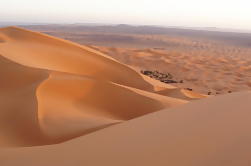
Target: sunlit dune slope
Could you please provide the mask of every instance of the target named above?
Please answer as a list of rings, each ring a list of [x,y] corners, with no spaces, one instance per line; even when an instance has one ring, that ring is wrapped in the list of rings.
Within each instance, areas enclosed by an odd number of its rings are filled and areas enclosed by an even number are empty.
[[[86,47],[38,33],[33,32],[14,27],[0,29],[0,72],[2,77],[0,77],[0,88],[1,92],[0,97],[0,147],[30,146],[60,143],[76,137],[82,136],[100,129],[153,112],[187,103],[187,100],[160,95],[155,92],[156,87],[163,86],[165,89],[170,87],[163,84],[155,85],[153,82],[145,80],[139,73],[129,67],[118,62],[98,52]]]
[[[1,43],[0,50],[0,54],[5,57],[13,61],[27,66],[69,73],[94,77],[98,79],[115,82],[120,84],[137,88],[145,90],[150,90],[153,88],[150,84],[143,80],[141,76],[133,70],[126,66],[106,56],[105,55],[87,47],[83,46],[61,39],[56,38],[43,34],[26,30],[20,28],[14,27],[10,27],[6,28],[0,28],[0,37]]]
[[[75,164],[76,166],[85,164],[91,166],[107,165],[111,166],[116,165],[124,166],[133,165],[138,165],[153,166],[151,165],[165,166],[169,165],[176,166],[193,166],[197,165],[210,166],[247,166],[251,164],[250,158],[251,148],[251,131],[250,124],[251,106],[250,102],[251,98],[251,92],[242,92],[208,98],[203,100],[197,101],[172,109],[167,109],[140,117],[93,133],[65,143],[57,145],[30,148],[8,149],[4,149],[0,150],[0,159],[4,165],[8,166],[25,165],[33,165],[42,166],[46,165],[63,166]]]

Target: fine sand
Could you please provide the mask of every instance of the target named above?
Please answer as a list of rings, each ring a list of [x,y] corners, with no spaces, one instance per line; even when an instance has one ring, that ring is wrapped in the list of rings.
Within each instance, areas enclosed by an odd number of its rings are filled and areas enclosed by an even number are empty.
[[[0,29],[0,37],[2,42],[0,46],[0,50],[1,76],[1,97],[1,117],[0,126],[1,130],[0,139],[1,137],[0,146],[31,146],[57,143],[92,132],[102,128],[153,112],[166,108],[173,107],[182,104],[187,103],[187,100],[173,96],[168,97],[155,93],[155,89],[163,89],[167,90],[172,88],[164,84],[154,85],[154,81],[150,82],[141,75],[129,67],[118,62],[92,49],[59,39],[42,34],[29,31],[14,27]]]
[[[182,83],[175,84],[176,87],[193,89],[194,91],[206,94],[217,95],[226,94],[232,92],[244,91],[251,90],[251,33],[229,32],[218,29],[205,28],[200,30],[169,27],[141,26],[121,25],[108,26],[96,25],[89,26],[80,24],[64,25],[35,25],[25,26],[26,28],[38,31],[85,45],[88,45],[97,50],[106,54],[123,63],[131,66],[138,70],[156,70],[162,73],[169,73],[173,75],[174,79],[178,81],[182,80]]]
[[[0,98],[0,165],[6,166],[29,165],[43,166],[48,165],[58,166],[79,165],[88,165],[92,166],[109,165],[127,166],[132,165],[155,165],[192,166],[196,165],[215,166],[244,166],[251,164],[250,158],[251,148],[250,136],[251,92],[236,93],[214,97],[201,94],[166,84],[142,75],[138,71],[107,56],[89,47],[61,39],[15,27],[0,28],[0,87],[1,91]]]
[[[20,148],[4,149],[0,150],[0,160],[5,166],[26,165],[34,165],[38,166],[51,165],[55,166],[84,165],[98,166],[102,165],[113,166],[118,166],[141,165],[150,166],[154,165],[161,166],[165,166],[169,165],[176,166],[195,166],[199,165],[208,166],[249,166],[251,163],[250,157],[251,147],[250,135],[251,131],[250,127],[251,123],[250,118],[251,112],[250,108],[251,92],[243,92],[241,93],[229,94],[225,96],[219,96],[203,100],[190,103],[174,109],[166,109],[110,127],[76,139],[71,141],[56,145],[27,148]]]
[[[190,88],[197,92],[208,94],[208,92],[213,95],[242,91],[251,90],[251,50],[247,48],[225,46],[221,44],[211,44],[210,46],[206,46],[203,42],[198,43],[198,46],[194,46],[190,43],[186,43],[191,49],[185,47],[183,41],[179,39],[177,39],[181,46],[177,48],[165,49],[150,48],[146,49],[119,48],[98,46],[92,47],[120,61],[132,66],[139,70],[143,69],[144,70],[159,71],[163,73],[171,73],[177,81],[183,80],[183,83],[172,84],[181,88]]]

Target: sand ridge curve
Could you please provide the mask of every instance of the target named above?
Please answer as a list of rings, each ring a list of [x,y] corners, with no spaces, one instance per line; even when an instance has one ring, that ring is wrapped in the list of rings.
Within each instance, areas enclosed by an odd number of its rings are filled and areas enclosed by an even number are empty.
[[[0,147],[30,146],[60,143],[95,131],[111,125],[119,123],[147,114],[187,103],[187,100],[165,96],[155,93],[156,88],[169,89],[170,86],[162,84],[155,85],[154,81],[149,81],[133,69],[110,58],[105,55],[85,46],[83,46],[61,39],[15,27],[0,28],[0,31],[0,51],[1,75],[5,76],[0,78],[1,100],[0,108],[1,110],[0,128],[2,132],[0,135]]]

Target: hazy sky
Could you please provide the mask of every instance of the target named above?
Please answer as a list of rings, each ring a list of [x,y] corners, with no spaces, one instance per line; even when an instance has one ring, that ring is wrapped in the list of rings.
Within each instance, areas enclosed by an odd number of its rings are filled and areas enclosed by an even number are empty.
[[[82,22],[101,23],[119,23],[163,25],[174,26],[189,26],[212,27],[230,28],[247,29],[251,29],[251,0],[122,0],[44,0],[0,0],[0,21],[17,22],[49,22],[78,23]]]

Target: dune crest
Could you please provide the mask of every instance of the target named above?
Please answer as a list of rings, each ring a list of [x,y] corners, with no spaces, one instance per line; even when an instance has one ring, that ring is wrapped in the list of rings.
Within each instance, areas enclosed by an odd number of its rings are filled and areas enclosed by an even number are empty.
[[[102,80],[115,82],[124,85],[130,86],[141,89],[146,90],[151,90],[153,86],[143,80],[141,76],[137,73],[128,67],[110,58],[105,57],[104,54],[98,52],[89,48],[61,39],[60,39],[36,32],[33,32],[19,28],[13,27],[9,27],[0,29],[0,34],[9,40],[1,45],[0,50],[1,55],[13,61],[26,66],[37,68],[69,73],[72,74],[82,75],[94,77]],[[124,80],[124,77],[130,75],[130,78]]]

